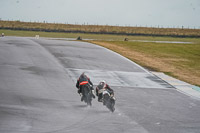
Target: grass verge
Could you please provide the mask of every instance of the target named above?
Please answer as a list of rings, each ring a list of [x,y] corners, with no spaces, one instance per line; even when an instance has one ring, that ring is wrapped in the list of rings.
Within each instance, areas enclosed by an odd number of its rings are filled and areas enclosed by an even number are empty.
[[[197,42],[197,39],[194,44],[182,44],[166,43],[144,42],[135,42],[113,41],[91,41],[89,42],[94,43],[107,48],[116,52],[120,54],[141,65],[142,66],[154,71],[158,71],[163,72],[168,75],[175,77],[179,79],[190,83],[196,85],[200,86],[200,38]]]

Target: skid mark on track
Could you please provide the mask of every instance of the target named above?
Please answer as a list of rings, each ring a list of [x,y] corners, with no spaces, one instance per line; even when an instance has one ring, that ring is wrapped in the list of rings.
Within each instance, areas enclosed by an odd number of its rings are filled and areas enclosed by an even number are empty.
[[[113,71],[95,70],[79,69],[69,68],[65,68],[66,71],[75,83],[81,73],[84,72],[89,76],[92,82],[96,85],[102,80],[106,80],[109,85],[111,86],[128,87],[147,88],[157,88],[168,89],[173,87],[161,79],[157,77],[150,73],[142,72],[131,72],[117,71]]]

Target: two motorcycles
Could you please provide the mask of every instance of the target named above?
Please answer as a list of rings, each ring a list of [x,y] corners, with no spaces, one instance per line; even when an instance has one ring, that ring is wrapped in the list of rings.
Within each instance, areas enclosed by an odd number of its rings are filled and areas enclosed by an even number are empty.
[[[109,90],[103,89],[101,91],[102,97],[101,102],[102,100],[103,105],[107,107],[111,112],[114,112],[115,110],[115,106],[114,108],[115,104],[115,99],[113,95],[109,95],[111,94],[107,91]],[[91,86],[87,84],[87,85],[84,86],[82,90],[82,94],[83,96],[81,97],[81,101],[84,101],[87,105],[92,106],[92,98],[94,98],[92,91]]]

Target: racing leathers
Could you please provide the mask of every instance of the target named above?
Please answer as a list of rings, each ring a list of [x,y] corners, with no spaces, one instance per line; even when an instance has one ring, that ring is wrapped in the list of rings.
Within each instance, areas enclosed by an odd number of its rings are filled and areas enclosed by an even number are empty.
[[[83,87],[87,84],[89,85],[92,91],[93,97],[94,98],[95,98],[93,84],[87,76],[83,73],[84,74],[81,74],[77,81],[76,86],[78,88],[78,92],[81,96],[82,95],[82,91]]]
[[[109,88],[111,87],[103,81],[104,82],[100,82],[98,86],[96,88],[96,94],[98,97],[98,101],[101,102],[102,102],[103,92],[104,90],[108,90],[106,91],[111,95],[109,96],[114,97],[114,93],[113,89]]]

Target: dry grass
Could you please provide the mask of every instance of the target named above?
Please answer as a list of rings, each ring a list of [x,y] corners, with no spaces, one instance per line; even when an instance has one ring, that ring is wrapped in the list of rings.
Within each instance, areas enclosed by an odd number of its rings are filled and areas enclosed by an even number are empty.
[[[173,37],[180,36],[185,36],[196,37],[200,37],[200,29],[192,29],[172,28],[158,28],[138,27],[130,27],[116,26],[96,25],[80,25],[64,24],[44,23],[33,23],[29,22],[11,21],[0,21],[0,28],[9,29],[15,29],[28,30],[47,31],[67,32],[82,33],[110,34],[114,34],[133,35],[140,35],[159,36],[175,36]]]
[[[113,42],[93,41],[89,41],[92,43],[94,43],[112,50],[122,55],[139,64],[143,66],[152,70],[154,70],[164,72],[179,79],[190,83],[196,85],[200,86],[200,71],[199,64],[197,68],[189,67],[186,65],[184,64],[190,63],[190,60],[186,58],[183,57],[179,58],[175,55],[166,56],[153,54],[148,54],[147,52],[143,51],[142,51],[128,47],[125,45],[119,45]],[[200,59],[200,56],[198,56],[198,59]],[[142,42],[141,45],[144,45]],[[200,53],[200,48],[199,51]]]

